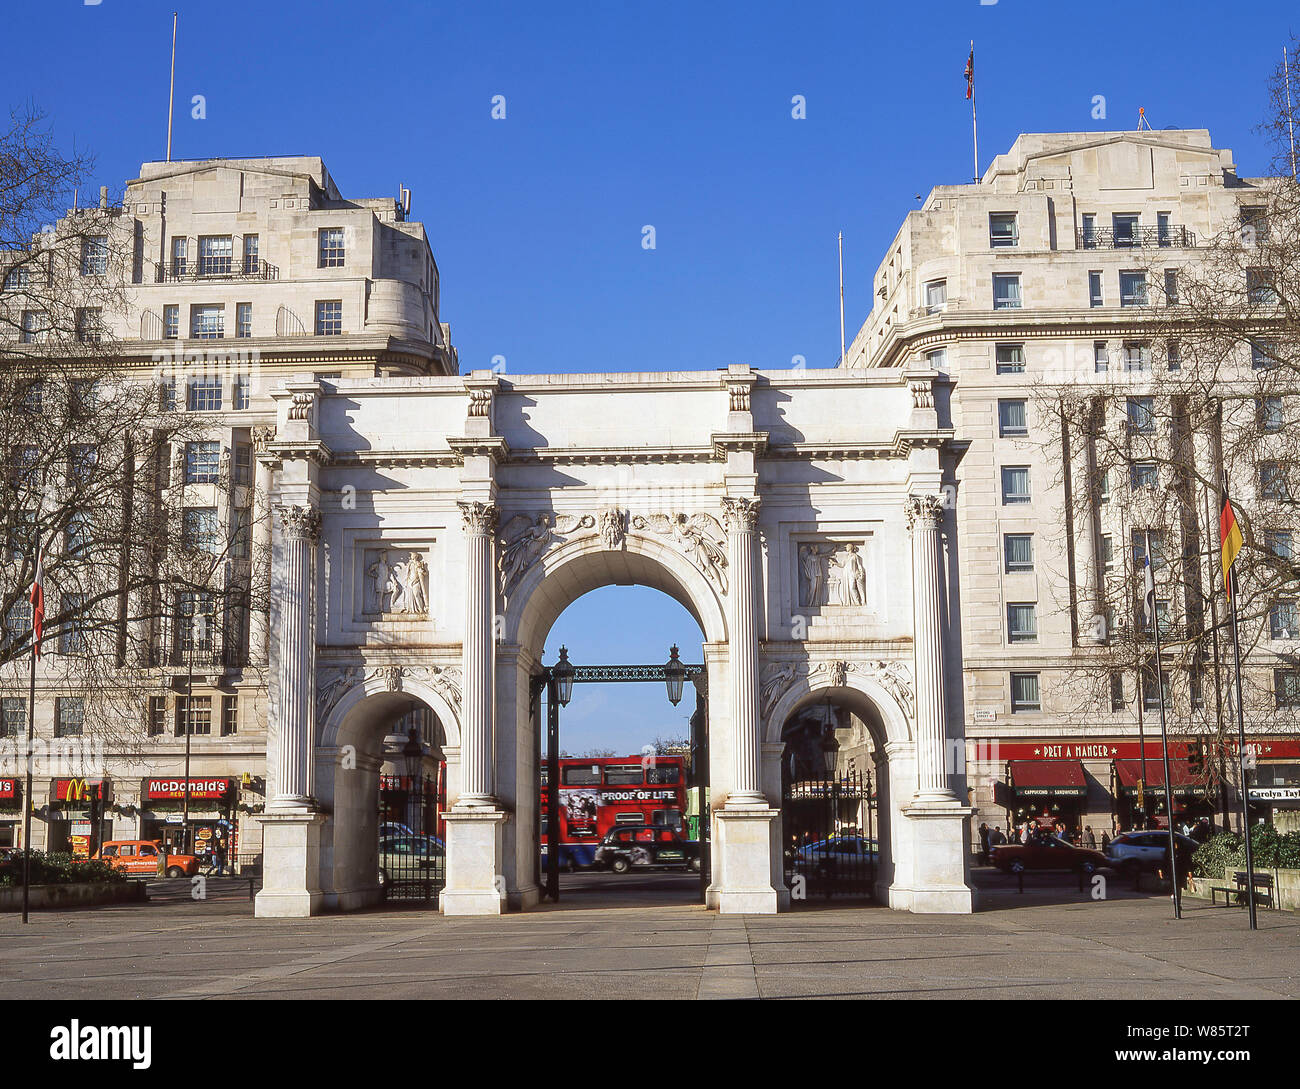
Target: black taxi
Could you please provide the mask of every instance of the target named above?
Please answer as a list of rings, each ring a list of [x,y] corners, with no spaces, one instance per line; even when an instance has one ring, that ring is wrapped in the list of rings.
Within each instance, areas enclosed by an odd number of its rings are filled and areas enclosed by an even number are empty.
[[[616,873],[624,873],[634,867],[688,869],[698,873],[701,864],[699,842],[682,839],[672,827],[645,825],[627,825],[614,828],[604,838],[595,853],[594,862],[599,867],[609,869]]]

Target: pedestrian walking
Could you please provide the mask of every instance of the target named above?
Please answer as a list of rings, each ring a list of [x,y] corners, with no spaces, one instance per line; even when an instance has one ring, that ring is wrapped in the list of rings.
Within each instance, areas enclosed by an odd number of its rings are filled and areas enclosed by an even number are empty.
[[[1090,826],[1085,826],[1083,838],[1085,847],[1089,849],[1096,849],[1097,845],[1096,836]]]
[[[979,827],[979,836],[980,850],[979,854],[981,865],[988,865],[990,840],[990,832],[986,823],[981,823]]]

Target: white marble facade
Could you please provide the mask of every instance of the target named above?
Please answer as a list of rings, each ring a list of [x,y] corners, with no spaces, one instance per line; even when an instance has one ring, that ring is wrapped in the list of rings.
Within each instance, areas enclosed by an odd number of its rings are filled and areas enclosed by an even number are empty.
[[[785,719],[828,693],[868,725],[881,758],[883,857],[879,893],[894,908],[931,912],[969,912],[964,768],[951,757],[962,749],[959,640],[948,619],[957,581],[949,559],[955,462],[946,380],[931,372],[760,372],[734,365],[718,372],[526,376],[499,375],[287,381],[274,393],[279,420],[258,455],[274,481],[273,586],[265,888],[256,902],[259,916],[291,916],[376,902],[375,793],[386,727],[417,701],[432,708],[442,727],[449,783],[446,913],[479,914],[525,909],[536,902],[537,720],[529,711],[529,678],[557,649],[546,642],[551,625],[573,599],[601,585],[639,583],[679,599],[699,622],[708,689],[715,855],[709,903],[724,912],[775,912],[789,903],[781,866],[780,767]]]

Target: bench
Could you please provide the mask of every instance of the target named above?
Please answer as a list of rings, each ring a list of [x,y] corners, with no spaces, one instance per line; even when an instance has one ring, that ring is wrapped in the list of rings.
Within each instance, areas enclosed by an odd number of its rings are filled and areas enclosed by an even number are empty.
[[[1245,906],[1247,875],[1244,871],[1239,871],[1234,874],[1234,887],[1212,886],[1211,891],[1212,905],[1217,903],[1217,894],[1221,892],[1225,895],[1225,907],[1231,903],[1228,898],[1230,894],[1235,897],[1235,902],[1240,906]],[[1257,903],[1261,903],[1270,908],[1274,907],[1274,877],[1268,874],[1253,873],[1252,887]]]

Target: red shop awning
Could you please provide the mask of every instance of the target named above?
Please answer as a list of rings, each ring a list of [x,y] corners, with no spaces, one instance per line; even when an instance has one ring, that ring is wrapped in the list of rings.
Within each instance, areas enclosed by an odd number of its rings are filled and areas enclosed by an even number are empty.
[[[1201,790],[1202,784],[1191,770],[1187,759],[1170,757],[1171,786],[1175,794],[1193,794]],[[1137,759],[1114,760],[1114,766],[1119,788],[1122,792],[1136,794],[1138,787],[1142,761]],[[1164,760],[1148,758],[1146,762],[1146,788],[1163,790],[1165,785]]]
[[[1084,797],[1087,792],[1087,784],[1081,762],[1077,760],[1041,760],[1037,761],[1012,761],[1008,763],[1008,777],[1013,793],[1017,796],[1057,797],[1064,796]]]

